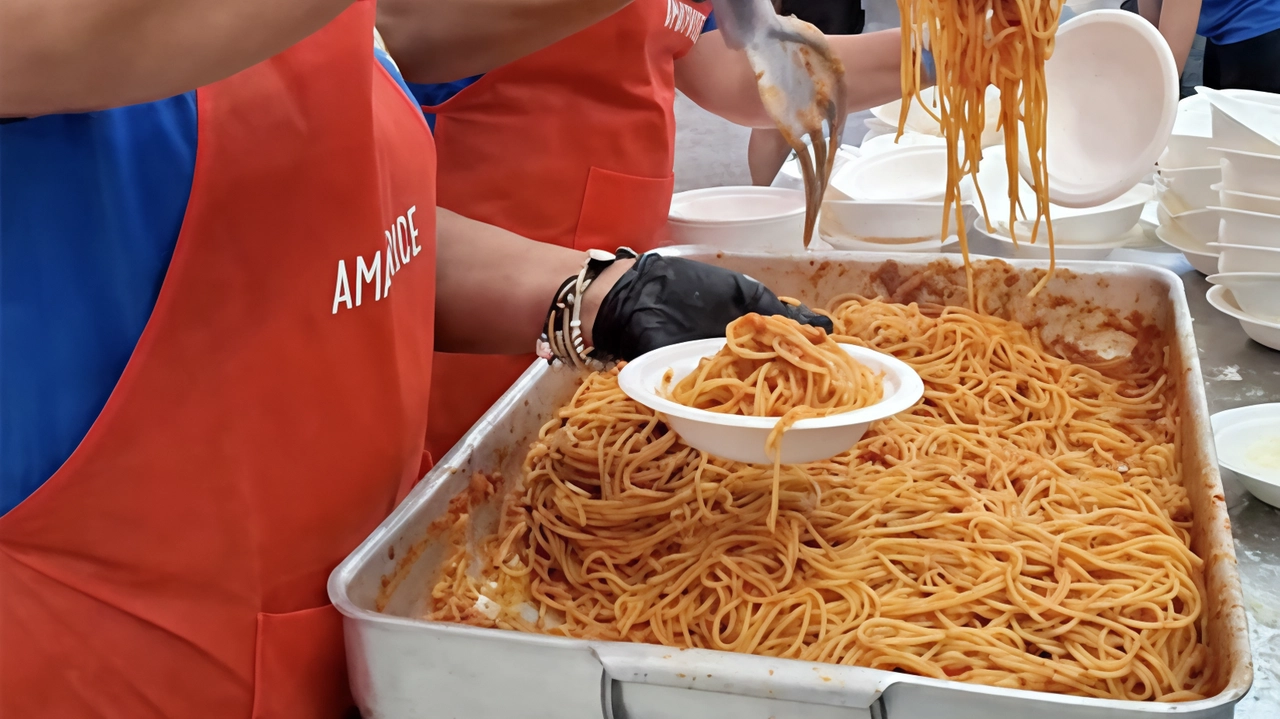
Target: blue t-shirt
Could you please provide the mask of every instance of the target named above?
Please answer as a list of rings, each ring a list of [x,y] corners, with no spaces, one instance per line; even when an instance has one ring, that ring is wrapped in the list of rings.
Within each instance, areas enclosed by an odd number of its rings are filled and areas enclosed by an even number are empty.
[[[1197,33],[1220,45],[1230,44],[1249,40],[1280,28],[1280,0],[1202,0],[1200,15]]]
[[[19,504],[57,470],[84,437],[113,390],[151,314],[175,248],[192,185],[197,147],[197,117],[194,91],[160,101],[96,112],[0,121],[0,515]],[[375,50],[378,58],[408,95],[409,89],[386,54]]]

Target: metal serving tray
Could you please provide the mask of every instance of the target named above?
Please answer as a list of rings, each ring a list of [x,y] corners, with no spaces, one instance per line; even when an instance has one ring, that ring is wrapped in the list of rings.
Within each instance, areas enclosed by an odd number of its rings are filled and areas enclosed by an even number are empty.
[[[422,481],[384,523],[333,572],[329,584],[330,598],[343,615],[353,693],[368,719],[506,719],[532,717],[555,719],[859,719],[967,719],[1038,716],[1068,719],[1136,718],[1157,715],[1204,718],[1229,718],[1252,682],[1252,666],[1231,531],[1213,444],[1191,319],[1179,277],[1163,269],[1123,263],[1061,263],[1062,273],[1033,301],[1025,297],[1039,262],[1015,261],[982,267],[978,292],[1022,322],[1038,321],[1045,336],[1103,354],[1118,346],[1105,330],[1105,317],[1139,312],[1158,327],[1173,350],[1183,418],[1181,450],[1185,481],[1194,513],[1193,548],[1205,561],[1210,659],[1224,687],[1215,698],[1178,704],[1106,700],[982,686],[868,669],[702,650],[680,650],[652,645],[578,640],[423,621],[429,589],[447,550],[437,521],[447,515],[451,498],[466,489],[474,471],[517,478],[525,452],[541,426],[571,395],[579,379],[571,372],[534,364]],[[704,248],[672,248],[667,252],[728,267],[755,277],[779,292],[818,306],[846,291],[872,295],[899,292],[916,299],[963,303],[963,274],[955,257],[829,252],[787,256],[718,252]],[[493,528],[500,497],[472,515],[474,532]]]

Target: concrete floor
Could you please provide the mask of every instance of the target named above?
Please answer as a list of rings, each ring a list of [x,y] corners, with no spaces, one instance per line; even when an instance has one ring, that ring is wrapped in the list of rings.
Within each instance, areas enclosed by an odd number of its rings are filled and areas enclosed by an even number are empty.
[[[677,93],[675,112],[677,128],[674,168],[676,192],[705,187],[752,184],[747,161],[747,148],[750,135],[749,129],[731,123],[703,110],[682,94]],[[845,144],[859,145],[867,130],[864,120],[870,116],[869,112],[851,113],[844,130],[843,140]]]
[[[728,185],[750,185],[751,181],[747,163],[747,147],[750,131],[746,128],[735,125],[701,109],[682,94],[678,93],[675,108],[677,126],[674,170],[676,191]]]

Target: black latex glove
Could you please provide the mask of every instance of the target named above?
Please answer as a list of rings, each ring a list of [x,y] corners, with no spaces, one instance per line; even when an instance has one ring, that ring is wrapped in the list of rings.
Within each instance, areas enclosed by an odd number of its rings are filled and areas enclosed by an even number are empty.
[[[742,274],[703,263],[650,253],[642,256],[611,288],[598,311],[593,327],[593,340],[596,358],[603,360],[630,360],[654,349],[680,342],[724,336],[727,324],[746,314],[783,315],[802,323],[821,327],[829,333],[833,331],[832,321],[804,307],[785,304],[763,284]]]

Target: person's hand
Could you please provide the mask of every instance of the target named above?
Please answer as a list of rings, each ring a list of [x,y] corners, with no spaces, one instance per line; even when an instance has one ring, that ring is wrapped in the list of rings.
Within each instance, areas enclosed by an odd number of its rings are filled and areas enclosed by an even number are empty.
[[[831,321],[805,307],[786,304],[761,283],[740,273],[694,261],[650,253],[643,256],[616,281],[604,297],[594,319],[592,337],[596,358],[604,360],[630,360],[654,349],[680,342],[724,336],[726,326],[735,319],[752,312],[764,315],[784,315],[805,324],[821,327],[828,332],[834,331]]]

